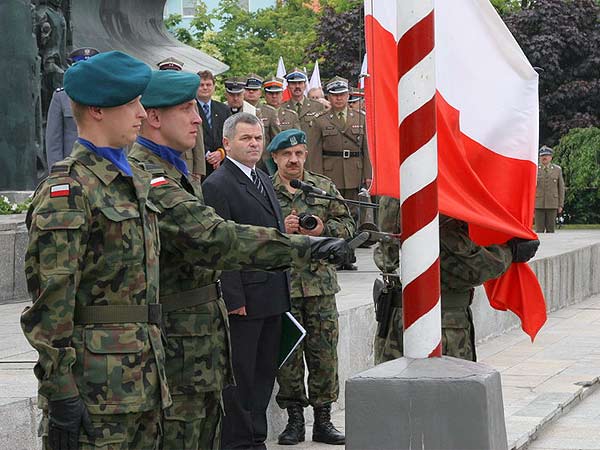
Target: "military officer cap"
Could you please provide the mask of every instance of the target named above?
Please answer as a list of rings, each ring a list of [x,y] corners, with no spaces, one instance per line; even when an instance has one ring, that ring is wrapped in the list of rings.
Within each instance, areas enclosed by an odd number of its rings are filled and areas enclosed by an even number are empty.
[[[173,57],[168,57],[158,63],[157,65],[159,70],[170,70],[181,71],[183,68],[184,63]]]
[[[326,90],[328,94],[339,94],[349,92],[349,84],[347,79],[337,76],[332,79],[326,84]]]
[[[284,81],[282,78],[274,77],[273,77],[263,82],[263,87],[266,92],[276,93],[277,92],[282,92],[283,90],[283,85]]]
[[[140,60],[118,51],[112,51],[101,53],[89,59],[77,62],[64,73],[64,90],[73,101],[84,105],[102,107],[115,107],[128,103],[143,93],[150,80],[152,73],[151,68]]]
[[[141,100],[142,105],[146,108],[160,108],[178,105],[187,102],[196,98],[196,94],[201,80],[197,74],[171,70],[160,70],[152,72],[151,80],[143,94]]]
[[[67,59],[70,64],[88,59],[100,53],[97,49],[89,47],[83,47],[75,49],[68,55]]]
[[[539,151],[539,156],[543,156],[548,155],[552,156],[553,155],[553,151],[551,148],[544,145],[544,146],[541,147]]]
[[[306,72],[303,70],[298,68],[294,68],[294,70],[286,75],[285,78],[288,82],[308,82],[308,78]]]
[[[246,80],[245,89],[247,89],[256,90],[261,89],[263,83],[263,79],[259,76],[255,74],[249,74]]]
[[[348,101],[349,103],[353,103],[358,101],[364,98],[364,90],[362,89],[351,89],[350,92],[349,100]]]
[[[302,130],[296,129],[289,129],[279,133],[272,139],[267,148],[267,151],[271,153],[276,152],[279,150],[284,149],[300,144],[306,144],[306,134]]]
[[[231,78],[225,81],[224,85],[227,92],[232,94],[236,94],[241,93],[244,91],[246,82],[245,83],[245,79],[242,79],[237,77],[235,78]]]

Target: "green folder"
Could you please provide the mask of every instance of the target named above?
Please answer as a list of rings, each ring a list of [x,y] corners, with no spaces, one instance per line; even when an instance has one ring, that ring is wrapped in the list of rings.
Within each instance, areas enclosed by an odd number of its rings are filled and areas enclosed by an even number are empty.
[[[278,367],[281,368],[282,366],[302,341],[306,335],[306,331],[302,325],[298,322],[290,312],[286,312],[282,317],[282,328],[278,363]]]

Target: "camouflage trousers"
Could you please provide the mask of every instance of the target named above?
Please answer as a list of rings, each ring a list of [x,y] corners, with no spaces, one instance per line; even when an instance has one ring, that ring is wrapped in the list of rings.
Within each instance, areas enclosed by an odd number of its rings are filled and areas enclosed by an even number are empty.
[[[160,450],[220,450],[221,430],[223,413],[221,391],[200,392],[193,395],[172,395],[173,403],[165,412],[163,426],[163,438],[160,446]]]
[[[144,412],[123,414],[105,415],[90,415],[97,437],[89,437],[81,427],[79,439],[79,450],[156,450],[160,441],[161,427],[160,421],[161,415],[159,409]],[[52,450],[48,447],[47,436],[47,415],[42,420],[43,450]]]
[[[446,307],[442,304],[442,354],[471,361],[476,361],[476,355],[474,337],[474,328],[471,310],[469,304],[464,307]],[[403,331],[402,308],[394,307],[390,315],[388,332],[385,338],[380,338],[376,332],[374,346],[374,354],[375,364],[403,357]],[[470,301],[468,295],[466,301]],[[378,324],[378,328],[383,325]]]
[[[294,352],[278,372],[277,379],[280,388],[276,398],[278,405],[283,409],[299,405],[303,407],[329,405],[337,400],[339,392],[337,345],[339,335],[338,316],[335,295],[291,298],[291,311],[294,316],[306,329],[307,335],[302,343]],[[308,369],[308,398],[305,387],[305,369],[304,358]]]

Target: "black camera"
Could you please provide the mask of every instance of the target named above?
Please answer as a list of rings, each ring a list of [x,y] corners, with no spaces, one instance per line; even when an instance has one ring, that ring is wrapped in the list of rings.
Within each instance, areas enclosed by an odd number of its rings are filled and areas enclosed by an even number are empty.
[[[307,230],[312,230],[316,228],[318,224],[317,219],[312,215],[305,213],[301,213],[297,216],[299,217],[299,226]]]

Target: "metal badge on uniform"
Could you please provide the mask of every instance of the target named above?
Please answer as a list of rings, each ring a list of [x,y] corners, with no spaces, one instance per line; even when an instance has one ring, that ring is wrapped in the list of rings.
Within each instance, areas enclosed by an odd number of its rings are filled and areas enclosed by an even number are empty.
[[[70,192],[70,185],[68,184],[63,184],[59,185],[55,185],[51,187],[50,192],[50,197],[52,198],[61,197],[65,197],[69,196]]]
[[[290,145],[293,146],[294,146],[298,144],[297,140],[295,136],[292,136],[288,139],[290,139]]]
[[[168,183],[168,182],[165,178],[161,176],[162,177],[153,178],[151,181],[151,186],[153,187],[157,187]]]

